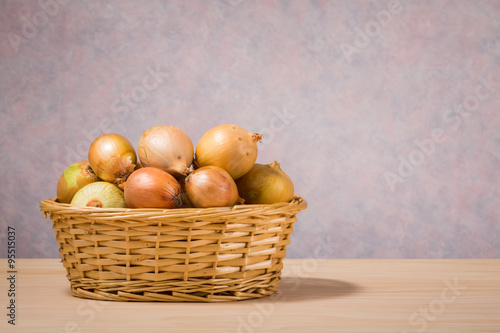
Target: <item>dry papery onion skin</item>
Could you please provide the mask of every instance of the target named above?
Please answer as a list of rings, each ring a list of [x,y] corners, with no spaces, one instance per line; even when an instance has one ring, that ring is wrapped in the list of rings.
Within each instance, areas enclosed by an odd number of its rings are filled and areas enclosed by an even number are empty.
[[[94,140],[89,149],[89,161],[93,170],[99,178],[105,181],[113,183],[118,185],[126,180],[131,173],[135,170],[137,159],[135,151],[131,143],[124,136],[114,133],[109,134],[102,134]]]
[[[230,174],[220,167],[214,166],[207,166],[194,170],[185,180],[185,191],[190,202],[193,206],[198,208],[221,207],[231,206],[237,203],[243,203],[243,200],[239,197],[237,187]]]
[[[244,199],[246,204],[272,204],[280,202],[288,202],[292,200],[294,196],[294,189],[293,182],[287,174],[281,170],[280,164],[275,161],[270,164],[255,164],[250,171],[236,181],[238,187],[239,195]]]
[[[57,187],[57,198],[58,202],[63,203],[71,203],[75,193],[86,185],[94,182],[98,180],[97,176],[92,170],[88,161],[82,161],[75,163],[65,169],[59,179]]]
[[[157,168],[149,167],[143,167],[132,173],[124,184],[124,198],[129,208],[176,208],[182,206],[181,187],[175,178],[167,172]]]
[[[228,172],[233,179],[237,179],[249,171],[254,164],[257,158],[258,152],[257,142],[262,140],[262,134],[252,133],[240,126],[232,124],[226,124],[217,126],[211,129],[202,136],[197,144],[195,164],[199,167],[208,166],[217,166],[222,168]]]
[[[91,183],[85,186],[75,194],[71,202],[72,205],[84,207],[109,208],[127,208],[127,206],[124,197],[123,191],[113,184],[105,181],[96,181],[98,182]]]
[[[144,132],[139,141],[138,152],[139,159],[144,167],[155,167],[163,170],[177,177],[188,174],[194,157],[194,148],[191,140],[185,132],[174,126],[161,125],[152,127]]]

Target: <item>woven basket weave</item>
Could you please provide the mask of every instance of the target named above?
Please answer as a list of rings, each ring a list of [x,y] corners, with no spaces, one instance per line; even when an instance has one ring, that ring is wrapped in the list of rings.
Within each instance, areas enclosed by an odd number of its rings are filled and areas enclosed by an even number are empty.
[[[175,301],[213,302],[242,300],[267,296],[277,291],[284,257],[298,212],[307,207],[306,202],[297,196],[289,203],[280,203],[269,205],[239,205],[221,208],[151,209],[111,209],[79,207],[50,200],[40,201],[40,209],[51,218],[63,263],[74,296],[102,300],[127,301]]]

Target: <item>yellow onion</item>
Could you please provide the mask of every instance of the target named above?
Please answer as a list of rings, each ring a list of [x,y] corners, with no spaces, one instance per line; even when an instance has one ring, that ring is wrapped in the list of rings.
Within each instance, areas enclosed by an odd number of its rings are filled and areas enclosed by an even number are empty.
[[[175,176],[186,175],[193,161],[194,151],[192,142],[187,134],[179,128],[172,126],[155,126],[144,132],[140,139],[138,150],[139,159],[144,167],[155,167],[163,170]]]
[[[121,135],[112,133],[114,134],[101,134],[91,145],[89,151],[89,161],[93,170],[98,177],[105,181],[114,183],[118,185],[127,179],[128,176],[134,171],[136,160],[137,160],[135,151],[131,143],[126,138]]]
[[[279,163],[275,161],[273,163],[265,165],[261,164],[255,164],[250,171],[236,181],[240,196],[245,199],[245,203],[256,204],[271,204],[281,202],[289,202],[294,197],[294,186],[289,176],[281,170]]]
[[[113,184],[103,181],[99,181],[87,185],[80,189],[74,196],[71,202],[73,205],[85,207],[112,208],[126,208],[127,206],[124,199],[123,191]]]
[[[231,206],[238,202],[242,204],[243,200],[238,196],[238,190],[234,181],[230,175],[222,168],[215,166],[205,166],[193,171],[185,180],[185,188],[187,196],[193,206],[202,208]]]
[[[71,203],[71,201],[76,192],[86,185],[98,180],[98,178],[93,171],[88,161],[82,161],[75,163],[65,169],[59,179],[57,187],[57,196],[58,202],[63,203]]]
[[[129,208],[175,208],[181,206],[180,185],[174,177],[168,173],[160,169],[151,167],[143,167],[132,173],[124,184],[124,197]]]
[[[213,128],[204,134],[199,141],[196,148],[196,163],[198,167],[209,166],[217,166],[222,168],[228,172],[233,179],[237,179],[249,171],[256,161],[258,152],[257,144],[262,138],[262,134],[248,132],[247,130],[240,126],[231,124],[225,124]]]

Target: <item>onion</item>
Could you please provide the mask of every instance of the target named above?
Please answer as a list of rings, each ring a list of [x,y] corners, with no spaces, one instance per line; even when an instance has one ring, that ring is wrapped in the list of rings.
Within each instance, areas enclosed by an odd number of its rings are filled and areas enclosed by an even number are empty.
[[[189,201],[196,207],[200,207],[204,208],[209,207],[218,207],[231,206],[238,202],[242,203],[243,201],[238,194],[238,190],[234,181],[230,175],[222,168],[215,166],[205,166],[194,171],[185,179],[185,188]]]
[[[177,127],[171,126],[154,126],[143,133],[140,139],[138,151],[139,158],[143,166],[148,167],[155,167],[163,170],[175,176],[186,175],[193,161],[194,151],[192,142],[187,134]]]
[[[228,172],[233,179],[237,179],[249,171],[256,161],[258,152],[257,144],[262,138],[262,134],[248,132],[247,130],[237,125],[229,124],[216,126],[204,134],[199,141],[196,148],[196,163],[198,167],[209,166],[217,166],[222,168]]]
[[[93,182],[97,181],[98,179],[90,166],[89,161],[81,161],[76,163],[75,163],[65,169],[59,179],[57,187],[57,198],[60,203],[70,203],[76,192],[86,185]]]
[[[180,185],[174,177],[168,173],[160,169],[151,167],[143,167],[132,173],[124,184],[124,197],[129,208],[175,208],[181,206]]]
[[[250,171],[236,181],[240,196],[245,199],[245,203],[256,204],[271,204],[279,202],[289,202],[294,197],[294,186],[289,176],[281,170],[279,163],[275,161],[273,163],[265,165],[261,164],[255,164]]]
[[[114,183],[118,185],[127,179],[128,176],[134,171],[136,160],[136,153],[131,143],[124,137],[118,134],[101,134],[91,145],[89,151],[89,161],[92,168],[98,177],[105,181]]]
[[[124,200],[123,191],[113,184],[107,182],[99,181],[87,185],[80,189],[74,196],[71,202],[72,205],[80,206],[106,208],[126,208],[127,206]]]

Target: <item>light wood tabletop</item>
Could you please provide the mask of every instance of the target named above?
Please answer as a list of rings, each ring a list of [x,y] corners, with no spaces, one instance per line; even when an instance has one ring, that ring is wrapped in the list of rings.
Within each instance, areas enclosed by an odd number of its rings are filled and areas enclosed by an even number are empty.
[[[314,259],[284,259],[283,280],[278,293],[261,299],[219,303],[163,303],[119,302],[89,300],[73,297],[61,261],[56,259],[16,259],[16,274],[8,273],[7,259],[1,259],[3,276],[0,285],[2,316],[0,332],[114,332],[293,332],[396,332],[401,333],[420,332],[500,332],[500,260],[336,260]],[[9,324],[9,308],[12,298],[15,303],[15,325]],[[15,279],[15,296],[8,297],[13,275]]]

